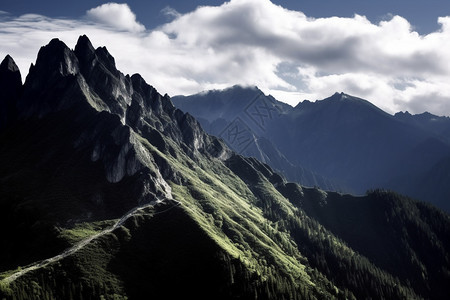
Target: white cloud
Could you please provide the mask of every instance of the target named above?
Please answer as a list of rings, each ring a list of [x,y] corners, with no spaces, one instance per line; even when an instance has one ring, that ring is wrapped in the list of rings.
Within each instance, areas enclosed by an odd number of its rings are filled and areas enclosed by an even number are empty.
[[[440,30],[426,35],[418,35],[404,17],[395,16],[376,24],[359,15],[349,18],[311,18],[300,12],[290,11],[267,0],[232,0],[216,7],[200,7],[188,14],[180,14],[169,7],[161,12],[171,17],[171,21],[153,30],[147,30],[136,19],[135,15],[126,4],[109,3],[89,10],[84,18],[77,20],[48,18],[37,15],[27,15],[16,18],[0,13],[0,55],[11,54],[24,72],[35,58],[39,47],[57,36],[73,47],[79,35],[87,34],[96,47],[106,45],[115,58],[119,69],[126,73],[139,73],[161,92],[172,95],[193,93],[212,88],[224,88],[234,84],[257,85],[264,91],[293,105],[304,99],[322,99],[336,92],[344,92],[367,99],[389,112],[408,110],[413,113],[420,113],[426,110],[438,114],[450,115],[450,51],[450,17],[439,17]]]
[[[161,13],[166,16],[170,19],[175,19],[183,15],[181,14],[173,8],[169,6],[166,6],[165,8],[161,10]]]
[[[99,23],[104,24],[111,27],[116,29],[134,32],[140,32],[145,30],[144,26],[136,21],[136,16],[131,10],[127,4],[107,3],[100,6],[91,9],[87,11],[86,15],[89,19]]]

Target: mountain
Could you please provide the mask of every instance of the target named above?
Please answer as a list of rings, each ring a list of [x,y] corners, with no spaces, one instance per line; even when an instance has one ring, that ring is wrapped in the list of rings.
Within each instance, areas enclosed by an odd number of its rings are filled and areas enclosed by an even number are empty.
[[[271,161],[273,157],[283,157],[291,165],[298,166],[314,174],[319,174],[333,184],[323,187],[328,190],[339,190],[360,194],[364,194],[368,189],[381,188],[393,189],[424,201],[430,202],[450,212],[450,205],[446,184],[441,184],[439,180],[422,186],[418,181],[435,169],[439,162],[450,155],[449,119],[445,117],[437,117],[428,113],[414,116],[402,113],[392,116],[365,100],[342,93],[336,93],[330,97],[319,101],[311,102],[306,100],[291,108],[269,96],[264,96],[262,92],[254,88],[234,87],[230,90],[208,92],[185,97],[174,97],[175,105],[199,118],[206,130],[221,137],[227,142],[227,136],[216,134],[234,122],[233,117],[243,119],[246,124],[253,124],[242,117],[243,113],[260,123],[265,122],[262,130],[257,132],[259,139],[269,140],[274,150],[265,152],[266,160],[273,168],[282,172],[286,170],[281,163]],[[236,103],[245,103],[241,112],[227,109],[227,101],[231,107]],[[294,176],[289,176],[290,172],[285,172],[286,178],[307,185],[311,185]],[[250,131],[255,132],[258,126],[252,125]],[[249,154],[259,158],[254,152]],[[201,121],[208,116],[207,122]]]
[[[427,112],[421,114],[417,114],[413,115],[406,111],[407,112],[399,112],[394,115],[395,118],[404,122],[412,126],[425,130],[434,135],[446,141],[446,142],[450,142],[450,117],[441,116],[437,116]]]
[[[222,140],[207,134],[192,116],[174,107],[169,96],[160,94],[139,75],[125,75],[116,69],[114,59],[105,47],[94,49],[87,36],[81,36],[73,51],[57,38],[42,47],[24,82],[0,100],[11,107],[0,130],[0,221],[0,299],[144,299],[149,298],[248,299],[443,299],[449,294],[450,266],[449,258],[450,216],[441,210],[390,192],[376,190],[359,197],[303,187],[288,181],[268,165],[254,158],[244,157],[229,149]],[[17,82],[14,61],[7,57],[1,72],[8,74],[4,82]]]
[[[288,105],[278,101],[271,96],[267,96],[256,87],[243,87],[237,85],[224,90],[215,90],[189,96],[176,96],[171,99],[176,107],[193,115],[207,132],[224,140],[231,149],[243,155],[254,157],[267,164],[285,176],[289,180],[301,183],[306,186],[316,186],[326,190],[339,190],[344,189],[336,183],[315,172],[309,170],[298,163],[294,163],[285,156],[266,133],[271,126],[279,126],[277,120],[283,115],[287,114],[293,109]]]

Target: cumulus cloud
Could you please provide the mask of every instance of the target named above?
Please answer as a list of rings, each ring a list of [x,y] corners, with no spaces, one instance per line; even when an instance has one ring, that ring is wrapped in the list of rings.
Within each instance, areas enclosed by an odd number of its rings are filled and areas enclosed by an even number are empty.
[[[134,32],[140,32],[145,30],[144,26],[136,21],[136,16],[131,10],[127,4],[107,3],[92,9],[88,10],[86,14],[87,18],[96,22],[110,26],[115,29],[116,29]]]
[[[116,58],[118,68],[127,73],[138,72],[161,92],[171,94],[188,94],[214,88],[224,88],[234,84],[257,85],[265,92],[293,105],[304,99],[322,99],[340,91],[367,99],[391,113],[402,110],[418,113],[428,110],[432,113],[450,115],[450,51],[450,17],[442,17],[437,20],[441,26],[440,30],[426,35],[419,35],[405,18],[398,15],[374,24],[363,16],[355,15],[351,18],[312,18],[301,12],[288,10],[267,0],[232,0],[219,6],[204,6],[186,14],[181,14],[167,6],[161,13],[169,17],[169,22],[149,31],[136,20],[135,15],[127,5],[110,3],[88,10],[85,17],[78,20],[52,19],[36,15],[27,15],[15,18],[0,13],[0,55],[12,54],[24,73],[23,64],[32,62],[39,47],[54,37],[59,37],[71,47],[80,34],[87,34],[95,45],[101,46],[105,45]]]

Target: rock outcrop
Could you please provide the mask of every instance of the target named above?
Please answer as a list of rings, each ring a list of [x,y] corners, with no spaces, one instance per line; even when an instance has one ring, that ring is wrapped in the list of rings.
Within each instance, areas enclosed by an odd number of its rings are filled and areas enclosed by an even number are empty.
[[[22,81],[20,71],[16,64],[11,56],[7,55],[1,63],[0,66],[0,129],[6,126],[15,120],[17,114],[15,106],[16,102],[20,95],[22,86]]]

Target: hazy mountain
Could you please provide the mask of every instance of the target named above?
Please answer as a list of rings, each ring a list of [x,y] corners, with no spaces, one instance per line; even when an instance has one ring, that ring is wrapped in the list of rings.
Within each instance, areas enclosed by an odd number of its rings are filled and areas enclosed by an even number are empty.
[[[275,157],[283,156],[291,165],[299,166],[332,182],[329,190],[338,189],[360,194],[371,188],[387,188],[397,190],[416,198],[436,204],[445,209],[450,210],[447,188],[436,180],[434,184],[417,185],[417,180],[450,154],[449,132],[449,118],[434,116],[428,113],[414,116],[402,113],[392,116],[365,100],[341,93],[337,93],[323,100],[312,102],[305,100],[293,108],[280,103],[272,97],[263,95],[261,91],[254,88],[233,87],[229,90],[208,92],[186,97],[174,97],[174,102],[177,106],[199,118],[207,131],[227,140],[227,136],[218,134],[219,129],[233,124],[233,118],[239,117],[260,137],[270,141],[273,149],[259,156],[253,153],[244,153],[260,158],[260,156]],[[241,110],[231,110],[223,102],[229,102],[231,107],[236,103],[241,103]],[[283,164],[267,161],[276,170],[284,171]],[[309,184],[284,172],[289,179],[308,185]],[[265,124],[259,132],[254,121]]]
[[[450,142],[450,117],[442,116],[437,116],[427,112],[421,114],[417,114],[413,115],[408,112],[399,112],[394,115],[395,118],[413,126],[415,126],[432,134],[446,141],[446,142]]]
[[[294,163],[286,157],[284,153],[273,143],[273,139],[266,134],[271,126],[280,127],[278,120],[282,115],[292,112],[292,107],[275,99],[271,95],[267,96],[256,87],[242,87],[237,85],[224,90],[214,90],[190,96],[177,96],[172,98],[173,103],[182,110],[188,112],[198,119],[204,129],[209,133],[223,139],[233,150],[243,155],[254,157],[269,165],[292,181],[298,182],[306,186],[316,186],[328,190],[342,190],[343,187],[315,172],[310,171],[298,163]]]
[[[174,107],[169,97],[161,95],[138,75],[128,76],[117,70],[113,58],[105,48],[94,49],[86,36],[81,36],[73,51],[56,38],[42,48],[23,85],[17,85],[0,100],[10,107],[0,131],[0,231],[2,242],[0,249],[0,299],[144,299],[148,298],[245,299],[441,299],[449,295],[450,265],[448,254],[450,247],[450,221],[447,213],[393,193],[377,190],[361,197],[331,193],[290,183],[259,160],[238,155],[218,139],[205,133],[194,118]],[[14,61],[7,56],[0,73],[6,73],[5,82],[17,82]],[[0,84],[6,90],[10,85]]]

